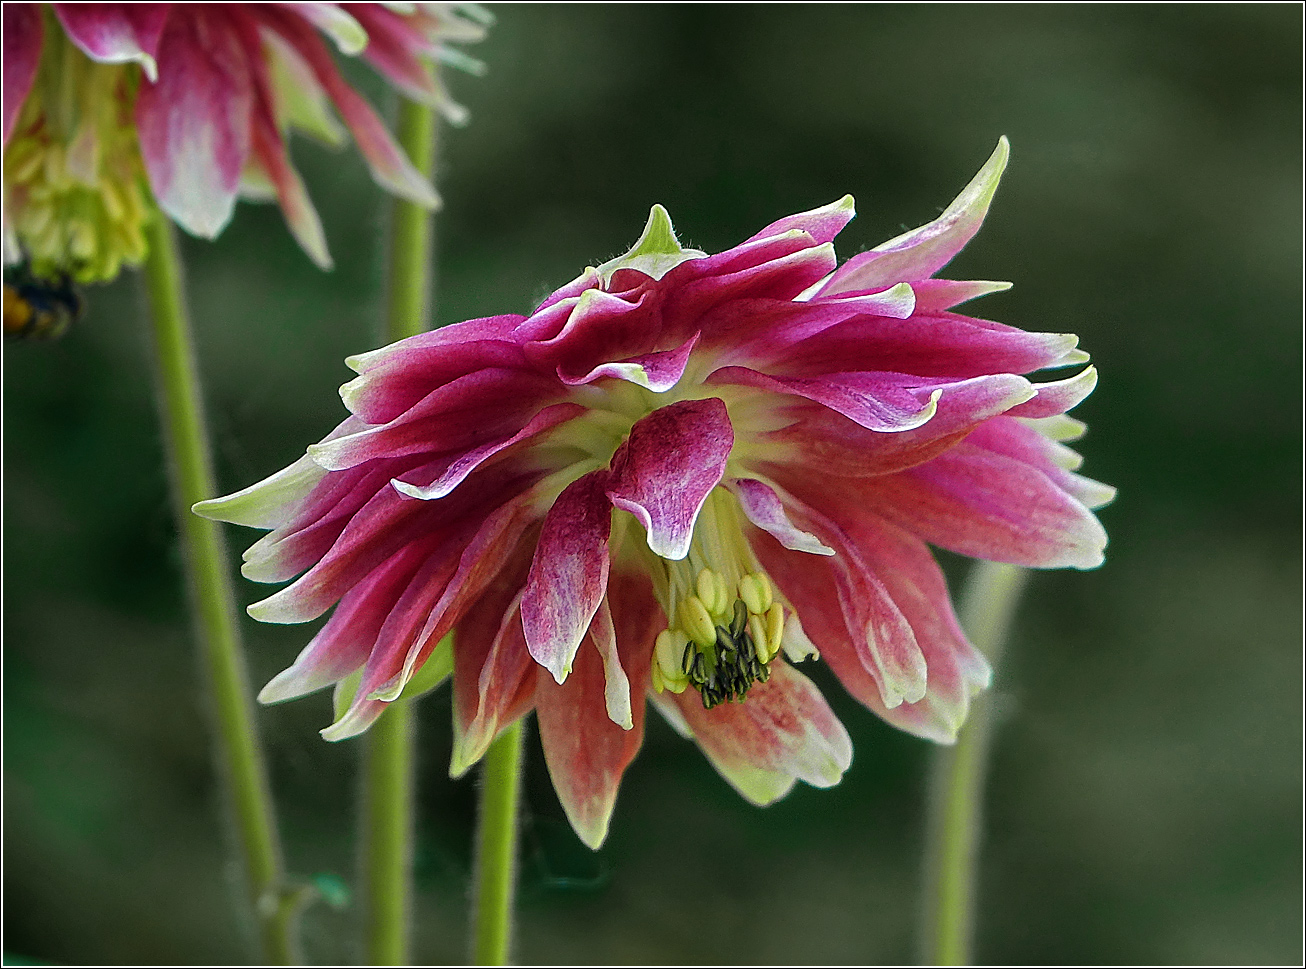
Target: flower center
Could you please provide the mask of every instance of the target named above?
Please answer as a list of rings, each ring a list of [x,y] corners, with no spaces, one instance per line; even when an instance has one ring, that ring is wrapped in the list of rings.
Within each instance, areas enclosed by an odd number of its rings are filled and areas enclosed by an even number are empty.
[[[707,710],[725,701],[742,700],[755,682],[764,682],[770,677],[770,664],[780,652],[784,625],[784,607],[775,600],[769,578],[761,571],[743,535],[734,498],[719,486],[708,497],[699,516],[688,557],[678,562],[659,559],[660,567],[654,569],[655,586],[671,626],[658,634],[652,670],[654,688],[679,693],[693,685]]]
[[[131,117],[138,68],[94,63],[71,44],[58,27],[47,25],[39,70],[3,158],[6,236],[12,234],[19,250],[29,257],[34,275],[44,278],[70,277],[80,283],[104,281],[116,276],[122,264],[139,265],[147,251],[143,230],[150,213],[140,188],[144,172]]]

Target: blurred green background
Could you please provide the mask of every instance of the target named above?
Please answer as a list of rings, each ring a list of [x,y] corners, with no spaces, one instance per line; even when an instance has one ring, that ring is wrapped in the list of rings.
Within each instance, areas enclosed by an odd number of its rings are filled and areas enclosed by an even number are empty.
[[[1113,540],[1102,570],[1035,575],[996,689],[1002,714],[990,783],[977,956],[995,963],[1298,963],[1302,957],[1301,290],[1302,11],[1297,5],[1186,6],[507,6],[478,50],[490,73],[448,77],[473,124],[444,133],[437,322],[517,310],[634,241],[653,201],[667,205],[684,241],[712,252],[733,245],[777,217],[855,193],[862,213],[837,241],[845,257],[936,216],[1006,133],[1013,159],[986,225],[949,274],[1017,282],[973,311],[1023,328],[1078,332],[1102,372],[1098,392],[1075,413],[1090,423],[1085,472],[1121,489],[1102,517]],[[211,763],[166,493],[137,282],[90,291],[88,316],[61,342],[4,348],[4,949],[27,958],[83,963],[244,961],[253,950]],[[816,671],[855,742],[853,767],[836,790],[800,789],[765,811],[740,801],[695,749],[657,720],[624,782],[607,846],[592,855],[571,835],[530,738],[517,958],[528,963],[876,963],[914,958],[928,744],[889,729]],[[341,418],[345,355],[378,345],[386,202],[355,156],[299,142],[294,153],[322,215],[338,269],[322,276],[293,245],[274,207],[243,205],[217,244],[187,242],[190,289],[224,490],[239,488],[290,462]],[[322,742],[328,695],[261,711],[291,871],[352,881],[357,744]],[[474,781],[449,781],[449,700],[445,691],[422,702],[416,959],[463,961]],[[316,907],[305,920],[312,961],[354,960],[357,908]],[[291,661],[313,630],[244,624],[257,685]],[[379,104],[387,96],[362,69],[351,73]],[[268,591],[239,579],[243,603]],[[232,527],[233,553],[257,536]]]

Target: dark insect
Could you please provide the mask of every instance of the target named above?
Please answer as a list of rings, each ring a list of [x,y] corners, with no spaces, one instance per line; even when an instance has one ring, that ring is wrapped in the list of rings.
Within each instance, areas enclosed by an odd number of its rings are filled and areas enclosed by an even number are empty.
[[[51,280],[41,279],[33,274],[28,263],[5,266],[3,284],[3,324],[5,337],[17,339],[53,339],[62,335],[83,314],[84,302],[67,275]]]

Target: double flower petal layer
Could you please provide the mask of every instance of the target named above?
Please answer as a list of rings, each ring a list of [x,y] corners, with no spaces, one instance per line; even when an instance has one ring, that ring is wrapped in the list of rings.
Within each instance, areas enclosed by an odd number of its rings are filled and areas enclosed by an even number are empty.
[[[139,263],[144,254],[143,223],[148,213],[146,189],[166,214],[193,235],[212,239],[229,223],[237,195],[277,200],[296,239],[312,259],[325,269],[331,265],[322,226],[287,152],[287,133],[296,128],[337,146],[351,133],[379,185],[427,207],[436,205],[435,192],[398,147],[371,106],[341,77],[323,35],[346,55],[359,55],[407,97],[440,107],[457,121],[465,113],[445,96],[430,63],[450,55],[446,43],[479,39],[483,29],[450,4],[383,5],[371,3],[129,4],[62,3],[49,5],[6,3],[3,12],[6,262],[28,255],[41,275],[69,275],[83,282],[112,278],[122,262]]]
[[[455,734],[452,773],[465,772],[504,727],[534,709],[555,788],[578,834],[593,847],[604,839],[620,779],[641,744],[647,698],[751,802],[766,804],[798,782],[832,786],[851,762],[850,738],[797,662],[820,656],[857,700],[897,727],[942,743],[954,740],[971,696],[989,682],[989,667],[960,630],[930,544],[975,557],[1032,566],[1092,568],[1101,563],[1107,536],[1091,510],[1110,500],[1113,490],[1074,473],[1080,459],[1064,443],[1084,427],[1064,414],[1094,388],[1095,370],[1036,384],[1025,374],[1087,361],[1071,334],[1032,333],[953,312],[953,306],[1007,285],[934,278],[979,228],[1008,157],[1006,141],[939,220],[838,265],[831,240],[853,216],[852,197],[777,222],[716,256],[681,246],[660,206],[630,253],[580,275],[530,314],[471,319],[348,360],[359,376],[341,389],[351,416],[290,468],[237,494],[196,506],[208,516],[271,530],[245,554],[244,575],[260,582],[296,581],[249,610],[262,621],[297,624],[336,610],[291,667],[267,684],[260,699],[280,702],[336,683],[339,718],[322,733],[333,741],[361,733],[401,694],[452,675]]]

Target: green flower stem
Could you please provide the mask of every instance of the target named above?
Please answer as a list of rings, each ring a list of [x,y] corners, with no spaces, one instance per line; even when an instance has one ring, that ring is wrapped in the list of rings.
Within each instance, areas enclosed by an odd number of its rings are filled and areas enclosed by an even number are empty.
[[[928,815],[922,963],[938,965],[969,965],[972,961],[975,895],[983,791],[992,731],[993,695],[989,691],[974,699],[970,713],[954,746],[938,748],[932,774]],[[1029,574],[1025,569],[1000,563],[978,562],[971,573],[960,607],[960,621],[972,641],[996,670],[1016,606]]]
[[[512,937],[512,906],[515,886],[517,843],[517,820],[523,750],[523,728],[520,720],[494,740],[484,758],[477,838],[474,893],[473,964],[485,966],[507,965]]]
[[[408,963],[411,914],[411,870],[413,850],[413,788],[415,723],[410,699],[394,700],[365,736],[362,787],[362,815],[363,841],[362,886],[365,957],[368,965],[402,965]],[[429,326],[432,256],[432,221],[430,211],[406,201],[395,201],[392,214],[386,325],[387,343],[423,332]],[[417,169],[429,179],[434,179],[437,121],[432,109],[401,98],[398,122],[398,140]]]
[[[284,889],[281,851],[263,756],[256,733],[251,692],[240,643],[235,600],[220,525],[191,513],[192,504],[217,495],[191,333],[183,296],[182,269],[170,221],[156,212],[148,227],[148,253],[144,273],[152,319],[157,381],[174,510],[185,555],[189,596],[195,621],[217,742],[217,758],[235,824],[249,893],[255,910],[264,960],[275,965],[298,962],[293,935],[293,905]]]
[[[365,952],[367,965],[407,965],[411,916],[410,888],[413,835],[413,810],[414,720],[411,700],[401,699],[393,702],[367,733],[364,762],[363,812],[364,838],[363,883]]]

